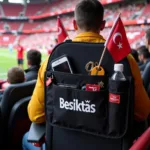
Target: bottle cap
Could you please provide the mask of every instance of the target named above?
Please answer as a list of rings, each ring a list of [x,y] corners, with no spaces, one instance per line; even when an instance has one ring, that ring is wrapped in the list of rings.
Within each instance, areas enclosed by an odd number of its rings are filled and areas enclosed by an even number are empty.
[[[123,72],[123,66],[124,68],[123,64],[115,64],[114,67],[114,71],[118,71]]]

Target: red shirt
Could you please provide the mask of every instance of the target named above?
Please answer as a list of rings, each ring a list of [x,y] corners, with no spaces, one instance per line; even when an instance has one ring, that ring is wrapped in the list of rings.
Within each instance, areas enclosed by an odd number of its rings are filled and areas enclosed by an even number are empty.
[[[23,47],[19,45],[18,47],[17,45],[17,58],[19,59],[23,59],[23,55],[24,49]]]

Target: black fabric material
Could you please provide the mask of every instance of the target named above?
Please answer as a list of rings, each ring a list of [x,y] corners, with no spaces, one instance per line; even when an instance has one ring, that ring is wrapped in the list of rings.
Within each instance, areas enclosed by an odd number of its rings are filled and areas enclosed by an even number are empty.
[[[85,70],[85,66],[89,61],[98,62],[99,62],[99,60],[104,48],[104,44],[94,43],[95,44],[87,43],[77,43],[73,42],[71,43],[63,43],[56,46],[51,55],[48,62],[47,69],[47,70],[51,70],[51,61],[65,54],[66,55],[67,55],[72,68],[74,73],[77,74],[87,74],[87,71]],[[108,53],[107,49],[102,62],[102,66],[108,74],[111,77],[114,71],[114,62],[109,52]],[[124,66],[124,72],[125,76],[131,76],[131,72],[129,64],[126,58],[119,62],[125,65]]]
[[[150,62],[148,63],[147,64],[142,74],[142,78],[144,83],[144,86],[150,98],[150,76],[149,78],[150,72]]]
[[[91,84],[100,84],[100,82],[103,82],[103,87],[101,87],[101,90],[106,90],[108,85],[108,78],[107,74],[106,76],[93,76],[85,75],[77,74],[73,74],[61,72],[54,71],[56,72],[49,71],[51,72],[47,72],[46,75],[47,78],[51,77],[55,80],[52,81],[56,84],[57,84],[61,83],[65,85],[65,84],[72,85],[76,85],[77,88],[81,89],[82,87],[83,86],[88,83]]]
[[[46,127],[46,140],[47,150],[60,150],[60,149],[71,150],[69,149],[76,150],[74,149],[82,150],[84,149],[89,150],[93,149],[94,150],[107,150],[111,149],[120,150],[127,150],[131,144],[131,138],[129,141],[129,136],[131,137],[132,133],[133,117],[133,106],[134,94],[131,93],[129,100],[130,101],[128,113],[129,113],[128,118],[128,128],[126,133],[122,138],[114,139],[107,137],[108,138],[103,137],[103,138],[96,135],[89,134],[89,132],[83,132],[82,127],[82,123],[81,121],[86,120],[86,117],[82,120],[77,112],[75,117],[70,116],[69,110],[65,112],[69,117],[65,119],[71,124],[69,128],[75,125],[75,120],[79,119],[81,124],[77,124],[81,131],[77,131],[68,130],[68,128],[61,128],[67,124],[60,125],[62,126],[58,126],[60,119],[62,122],[63,115],[67,115],[63,112],[59,112],[56,108],[51,106],[58,105],[58,98],[59,94],[69,97],[69,100],[74,96],[80,97],[85,96],[89,97],[94,95],[88,93],[81,95],[86,91],[82,91],[71,90],[68,88],[62,90],[59,85],[55,85],[55,79],[53,84],[45,88],[45,100],[46,122],[47,120]],[[104,44],[80,43],[64,43],[59,45],[54,49],[48,62],[47,69],[47,75],[51,72],[51,61],[56,58],[66,54],[73,70],[74,74],[81,74],[84,76],[78,79],[84,78],[86,79],[84,75],[88,74],[85,69],[85,66],[89,61],[98,62],[104,48]],[[111,77],[114,72],[114,62],[109,52],[108,53],[107,49],[102,62],[102,66],[105,70],[107,77]],[[132,72],[131,74],[130,66],[126,58],[120,62],[124,65],[124,74],[127,78],[127,76],[132,77]],[[94,130],[96,125],[97,124],[93,123],[90,118],[87,122]],[[61,75],[58,80],[65,84],[65,77],[65,76]],[[103,131],[101,130],[108,127],[102,124],[101,124],[98,132]],[[76,76],[73,80],[69,80],[70,84],[74,84],[71,82],[77,82]],[[101,103],[102,104],[108,103],[108,99],[103,103],[103,99]],[[105,108],[102,106],[102,112],[105,112]],[[45,86],[46,84],[47,76],[46,75],[45,80]],[[131,90],[133,93],[133,86],[131,86]],[[50,89],[51,86],[53,86],[52,91]],[[56,101],[50,101],[53,99]],[[100,119],[105,118],[104,116]],[[103,116],[102,114],[98,116]],[[66,77],[69,79],[69,76]],[[47,95],[48,93],[48,99]]]
[[[13,148],[13,149],[17,150],[21,150],[22,148],[22,138],[25,133],[29,130],[31,122],[29,119],[27,111],[27,107],[29,102],[31,98],[31,96],[24,98],[18,101],[13,107],[11,111],[10,116],[8,123],[8,136],[7,143],[9,143],[9,150],[12,146]]]
[[[55,72],[48,73],[48,77],[53,77],[52,81],[53,83],[46,87],[47,103],[51,102],[51,105],[47,104],[48,105],[47,110],[53,116],[48,115],[47,119],[51,124],[53,126],[57,126],[71,130],[74,130],[108,138],[119,138],[125,135],[127,131],[128,124],[128,120],[129,116],[128,113],[130,102],[130,98],[131,79],[126,81],[116,81],[110,80],[109,85],[109,93],[114,94],[118,94],[120,103],[112,103],[108,102],[108,85],[107,83],[108,79],[107,75],[105,76],[99,76],[79,75],[75,75],[67,73]],[[88,83],[93,84],[97,84],[102,81],[104,87],[99,91],[94,92],[82,90],[82,86]],[[63,87],[62,84],[67,85],[71,87]],[[77,85],[76,88],[72,88],[72,85]]]
[[[1,104],[1,126],[2,130],[0,134],[0,135],[2,138],[0,145],[1,144],[3,144],[6,148],[9,145],[7,140],[8,136],[8,122],[10,115],[10,113],[12,109],[15,104],[16,103],[21,99],[32,95],[36,82],[36,80],[31,81],[18,84],[12,84],[7,88],[6,88],[4,92],[3,97],[0,104]]]
[[[150,98],[150,85],[149,83],[147,90],[148,95]]]
[[[150,58],[148,58],[146,62],[146,63],[143,64],[139,66],[140,70],[140,71],[144,71],[145,68],[150,61]]]
[[[52,87],[54,91],[51,92],[53,92],[60,93],[56,95],[49,95],[54,100],[53,103],[53,115],[52,125],[56,125],[62,127],[70,129],[84,132],[88,132],[92,134],[99,134],[96,132],[98,132],[102,133],[104,130],[107,124],[107,119],[106,121],[107,115],[107,108],[106,106],[107,104],[105,100],[105,96],[108,96],[107,91],[95,92],[91,92],[76,90],[62,88],[53,85]],[[70,105],[66,107],[64,103],[66,100],[68,103],[72,103],[72,106]],[[96,106],[96,108],[92,107],[87,101],[90,100],[91,104]],[[67,110],[75,109],[75,111],[67,111]],[[59,102],[60,104],[61,110],[59,107]],[[80,104],[85,104],[81,106]],[[98,110],[95,112],[95,109]],[[101,110],[99,111],[98,111],[99,108]],[[56,100],[60,99],[59,100],[59,101]],[[91,122],[88,121],[91,120]],[[77,99],[72,99],[75,98]],[[86,101],[81,101],[84,100]]]
[[[130,100],[129,96],[131,96],[130,93],[130,82],[132,82],[128,80],[124,81],[115,81],[111,79],[109,81],[109,97],[108,110],[109,114],[108,118],[109,130],[109,134],[116,135],[120,135],[118,134],[123,133],[127,132],[125,131],[128,119],[128,114],[127,113],[129,109],[130,102],[128,101]],[[111,100],[112,98],[112,102]],[[113,101],[114,99],[114,103]]]
[[[25,70],[25,77],[26,81],[36,80],[38,75],[38,73],[40,66],[31,66],[31,67]]]
[[[4,92],[0,91],[0,102],[1,102],[3,95],[3,93]]]
[[[67,130],[55,127],[53,129],[53,142],[52,149],[57,150],[64,149],[64,148],[68,150],[102,150],[110,150],[112,149],[117,150],[121,150],[122,148],[122,139],[119,139],[115,140],[103,138],[95,136],[89,136],[89,135],[78,132]]]

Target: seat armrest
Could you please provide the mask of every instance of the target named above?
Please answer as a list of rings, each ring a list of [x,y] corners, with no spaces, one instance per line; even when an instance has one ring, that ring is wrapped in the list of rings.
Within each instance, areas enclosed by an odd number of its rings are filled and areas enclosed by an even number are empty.
[[[150,145],[150,126],[137,140],[129,150],[146,150]]]
[[[45,124],[40,124],[32,123],[29,131],[28,140],[27,138],[28,142],[35,143],[39,143],[43,142],[43,141],[45,134]]]

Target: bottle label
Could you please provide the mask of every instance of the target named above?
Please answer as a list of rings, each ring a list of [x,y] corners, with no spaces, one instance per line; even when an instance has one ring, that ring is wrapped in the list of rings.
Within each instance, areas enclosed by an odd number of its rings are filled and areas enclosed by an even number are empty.
[[[111,103],[120,104],[120,95],[110,93],[109,96],[109,102]]]
[[[86,91],[100,91],[100,86],[95,84],[86,84]]]

